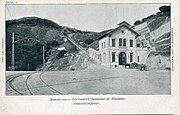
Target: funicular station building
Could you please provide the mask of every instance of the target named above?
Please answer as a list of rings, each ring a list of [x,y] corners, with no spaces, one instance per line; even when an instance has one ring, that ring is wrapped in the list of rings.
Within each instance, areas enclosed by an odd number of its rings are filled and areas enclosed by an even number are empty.
[[[131,25],[124,21],[120,23],[119,23],[117,28],[111,30],[107,32],[103,36],[99,37],[97,41],[91,44],[89,48],[88,49],[88,53],[91,58],[96,62],[102,65],[109,67],[114,67],[121,66],[126,64],[130,64],[135,62],[139,64],[145,64],[149,53],[148,48],[144,46],[144,45],[138,38],[142,36],[136,32],[131,26]]]

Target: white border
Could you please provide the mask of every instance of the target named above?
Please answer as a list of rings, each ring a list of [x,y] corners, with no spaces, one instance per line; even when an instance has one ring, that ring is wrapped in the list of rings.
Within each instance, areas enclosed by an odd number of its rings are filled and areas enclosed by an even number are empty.
[[[23,0],[9,0],[15,3],[22,4],[45,4],[68,3],[171,3],[171,26],[173,29],[173,36],[174,42],[173,40],[174,60],[174,71],[172,71],[171,82],[171,95],[120,95],[115,97],[122,97],[126,99],[125,101],[105,101],[101,102],[101,105],[95,106],[73,106],[71,102],[53,102],[49,101],[51,97],[56,98],[60,98],[83,97],[112,97],[112,95],[72,95],[47,96],[6,96],[5,93],[5,63],[2,63],[2,58],[0,58],[0,92],[0,114],[13,114],[11,113],[20,114],[35,114],[39,113],[50,114],[54,113],[69,114],[111,114],[143,114],[141,113],[150,114],[163,114],[167,113],[176,114],[180,114],[179,109],[179,103],[180,103],[179,99],[180,95],[179,96],[180,90],[179,85],[180,81],[179,79],[180,73],[179,69],[180,62],[178,58],[180,53],[179,48],[180,50],[180,28],[179,30],[180,24],[180,0],[138,0],[120,0],[122,1],[114,0],[109,1],[107,0],[88,0],[84,1],[80,0],[60,0],[62,1],[54,0],[33,0],[29,1]],[[1,27],[0,28],[0,36],[1,40],[0,42],[0,46],[2,46],[2,38],[5,38],[5,16],[4,12],[5,6],[6,1],[0,0],[0,13],[1,17],[0,22]],[[0,56],[3,54],[0,52]]]

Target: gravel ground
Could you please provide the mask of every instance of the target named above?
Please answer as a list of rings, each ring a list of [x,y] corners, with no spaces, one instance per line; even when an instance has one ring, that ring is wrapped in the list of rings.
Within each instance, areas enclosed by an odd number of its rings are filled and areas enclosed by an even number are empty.
[[[36,95],[56,95],[83,94],[108,94],[129,95],[151,95],[170,94],[171,92],[171,78],[170,71],[159,70],[149,71],[140,71],[133,69],[125,69],[121,67],[113,69],[107,68],[102,66],[92,65],[87,69],[83,70],[71,71],[48,71],[43,73],[36,73],[30,76],[28,80],[28,85],[35,96]],[[27,77],[27,75],[25,75],[18,78],[13,81],[13,86],[26,95],[29,95],[26,90],[25,81]]]

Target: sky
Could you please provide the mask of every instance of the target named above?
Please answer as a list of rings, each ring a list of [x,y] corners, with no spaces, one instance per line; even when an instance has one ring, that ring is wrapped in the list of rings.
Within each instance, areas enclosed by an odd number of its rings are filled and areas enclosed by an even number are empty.
[[[159,11],[158,7],[165,5],[170,5],[168,4],[60,4],[56,5],[50,4],[52,5],[6,5],[6,20],[16,19],[24,17],[27,17],[36,16],[36,17],[48,19],[55,22],[60,25],[74,28],[87,31],[95,31],[97,32],[117,27],[117,24],[123,21],[127,21],[131,26],[136,20],[140,20],[143,18],[155,13]]]

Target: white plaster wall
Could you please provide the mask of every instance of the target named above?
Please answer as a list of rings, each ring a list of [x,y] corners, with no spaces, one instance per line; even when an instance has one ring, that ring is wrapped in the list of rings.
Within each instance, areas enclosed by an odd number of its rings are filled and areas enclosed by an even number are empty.
[[[138,49],[137,47],[137,56],[140,56],[139,63],[140,64],[146,64],[147,59],[150,52],[145,48],[142,48]]]
[[[95,62],[100,63],[100,58],[98,58],[99,52],[98,51],[93,49],[94,48],[88,48],[88,53],[90,58],[94,60]]]
[[[107,36],[99,40],[99,54],[101,54],[102,59],[102,63],[101,64],[105,66],[108,66],[109,64],[109,49],[108,51],[109,45],[109,36]],[[104,45],[102,49],[102,46],[102,42],[104,44],[105,42],[105,48]],[[107,55],[104,57],[103,53],[104,53]],[[103,59],[105,58],[105,60]]]
[[[99,51],[101,51],[108,48],[108,43],[109,39],[108,41],[109,37],[107,36],[99,40]],[[105,48],[102,48],[102,43],[104,43],[105,41]]]
[[[133,55],[133,62],[137,62],[138,61],[138,57],[136,56],[139,56],[139,63],[145,63],[148,55],[150,53],[148,53],[146,48],[137,48],[136,45],[136,40],[138,39],[135,39],[136,35],[130,31],[125,27],[121,27],[123,28],[119,28],[115,31],[114,31],[110,37],[108,36],[105,37],[99,40],[99,54],[103,55],[102,56],[102,65],[110,67],[114,67],[115,65],[119,65],[119,53],[124,52],[126,53],[127,59],[127,63],[130,63],[130,54],[132,51]],[[120,38],[124,39],[125,37],[126,41],[126,47],[123,47],[119,48],[119,40]],[[112,52],[116,52],[115,58],[115,62],[112,62]],[[116,40],[115,47],[112,47],[112,39],[114,39]],[[130,47],[130,40],[133,40],[133,47]],[[105,41],[105,48],[102,48],[102,43],[104,43]],[[106,53],[106,57],[104,58],[107,60],[103,60],[104,57],[103,53]],[[123,30],[124,32],[124,34],[120,32]],[[110,48],[109,46],[110,44]]]
[[[129,41],[130,39],[134,40],[134,46],[136,44],[135,41],[135,36],[137,36],[125,27],[123,27],[118,29],[114,32],[113,32],[111,37],[110,38],[110,46],[112,46],[112,39],[116,39],[116,47],[119,48],[119,40],[120,38],[124,39],[125,37],[126,41],[126,47],[130,47],[130,42]],[[124,32],[124,34],[121,33],[122,29]]]

